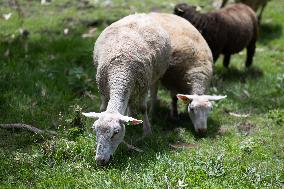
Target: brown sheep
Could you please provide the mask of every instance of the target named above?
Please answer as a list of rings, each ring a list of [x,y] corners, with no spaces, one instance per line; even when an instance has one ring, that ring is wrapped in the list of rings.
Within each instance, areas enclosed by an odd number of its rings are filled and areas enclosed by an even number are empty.
[[[238,4],[230,5],[215,12],[201,13],[197,11],[195,6],[191,6],[187,4],[183,3],[175,6],[174,13],[186,19],[192,23],[200,32],[207,42],[212,52],[214,61],[215,62],[218,58],[220,54],[224,54],[223,66],[228,67],[230,59],[231,54],[239,53],[242,49],[247,48],[247,52],[246,67],[248,67],[252,64],[253,58],[255,51],[258,29],[257,18],[255,12],[251,8],[246,5],[242,4]]]
[[[258,22],[260,23],[263,11],[267,4],[269,0],[235,0],[236,3],[241,3],[245,4],[249,6],[256,12],[257,12],[260,7],[261,7],[260,11],[258,15]],[[229,0],[223,0],[222,3],[221,8],[225,6],[228,1]]]

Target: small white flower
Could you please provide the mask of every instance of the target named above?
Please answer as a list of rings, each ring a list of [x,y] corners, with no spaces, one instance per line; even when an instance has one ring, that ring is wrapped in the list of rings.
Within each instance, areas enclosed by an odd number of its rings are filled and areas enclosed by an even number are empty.
[[[8,14],[3,14],[3,18],[6,20],[9,20],[11,18],[12,14],[13,13],[6,13]]]
[[[183,188],[189,185],[187,184],[185,184],[184,181],[179,179],[178,182],[178,186],[179,188]]]
[[[67,28],[65,28],[63,32],[64,32],[65,36],[66,35],[69,33],[69,29]]]

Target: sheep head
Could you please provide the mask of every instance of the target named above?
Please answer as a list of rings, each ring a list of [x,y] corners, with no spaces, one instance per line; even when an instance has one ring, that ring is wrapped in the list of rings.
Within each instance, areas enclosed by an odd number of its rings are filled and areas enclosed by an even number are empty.
[[[213,108],[212,101],[217,101],[226,98],[226,96],[220,96],[200,95],[187,95],[179,94],[178,93],[177,98],[188,104],[188,112],[191,119],[193,123],[195,131],[200,134],[204,134],[206,132],[207,128],[207,120],[209,113]]]
[[[105,112],[99,113],[91,112],[89,113],[83,113],[84,116],[91,118],[98,119],[94,122],[93,127],[94,131],[95,129],[96,135],[97,144],[96,153],[96,162],[100,165],[105,165],[109,162],[110,158],[113,154],[117,148],[118,146],[123,140],[125,133],[125,124],[128,123],[135,125],[142,123],[142,120],[135,119],[131,117],[120,115],[122,114],[116,113],[111,113]]]
[[[177,4],[174,9],[174,14],[175,14],[182,17],[184,16],[184,14],[196,13],[197,11],[201,10],[201,7],[193,6],[194,5],[189,5],[185,3],[179,3],[181,4]]]

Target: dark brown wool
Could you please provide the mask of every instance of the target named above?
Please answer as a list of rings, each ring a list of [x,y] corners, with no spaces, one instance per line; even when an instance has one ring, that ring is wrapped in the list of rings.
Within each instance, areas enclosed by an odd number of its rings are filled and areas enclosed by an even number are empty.
[[[242,3],[247,5],[252,8],[256,13],[260,7],[260,10],[258,14],[258,23],[260,23],[263,11],[267,4],[269,0],[234,0],[235,3]],[[225,6],[228,1],[229,0],[223,0],[221,6],[221,8]]]
[[[247,52],[246,67],[249,67],[252,63],[253,58],[255,51],[255,45],[257,37],[257,33],[258,28],[257,19],[255,12],[249,7],[243,4],[238,4],[230,5],[217,11],[213,12],[204,13],[200,13],[196,11],[196,7],[185,4],[177,4],[174,10],[174,13],[186,19],[192,23],[200,32],[207,42],[213,54],[214,62],[217,60],[220,54],[224,54],[224,59],[223,66],[228,67],[230,59],[231,54],[239,53],[242,49],[247,48]]]

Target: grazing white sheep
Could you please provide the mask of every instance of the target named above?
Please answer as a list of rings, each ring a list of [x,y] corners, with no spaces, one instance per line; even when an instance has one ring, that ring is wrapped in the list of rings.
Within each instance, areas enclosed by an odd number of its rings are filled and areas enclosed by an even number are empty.
[[[167,14],[162,14],[152,13],[151,16],[166,30],[170,37],[172,52],[170,60],[170,65],[162,79],[162,84],[171,91],[172,101],[171,115],[176,118],[177,114],[177,98],[188,103],[188,111],[196,132],[203,133],[207,130],[207,120],[208,114],[212,109],[212,105],[211,101],[220,100],[227,96],[212,96],[206,95],[207,88],[212,76],[213,68],[211,51],[205,40],[196,28],[186,20],[175,15]],[[183,93],[187,95],[176,95],[179,93]]]
[[[149,88],[156,88],[158,80],[165,72],[169,64],[169,58],[171,49],[169,35],[151,15],[147,14],[134,14],[126,17],[108,26],[100,35],[96,42],[94,50],[94,62],[97,68],[96,78],[101,97],[101,113],[89,112],[91,113],[83,113],[85,116],[97,119],[94,123],[93,127],[96,132],[97,147],[96,152],[96,160],[98,164],[103,165],[107,163],[118,146],[123,140],[125,133],[125,123],[130,122],[135,125],[136,124],[142,123],[142,120],[135,119],[131,117],[125,116],[128,106],[130,109],[138,107],[143,116],[143,123],[144,134],[149,134],[151,130],[147,112],[147,106],[146,99]]]
[[[213,107],[212,103],[210,102],[220,100],[226,98],[226,96],[220,96],[200,95],[187,95],[179,94],[178,93],[177,98],[187,103],[188,103],[188,112],[191,119],[193,123],[195,129],[197,133],[202,134],[206,133],[207,127],[207,120],[209,112],[212,111]]]

